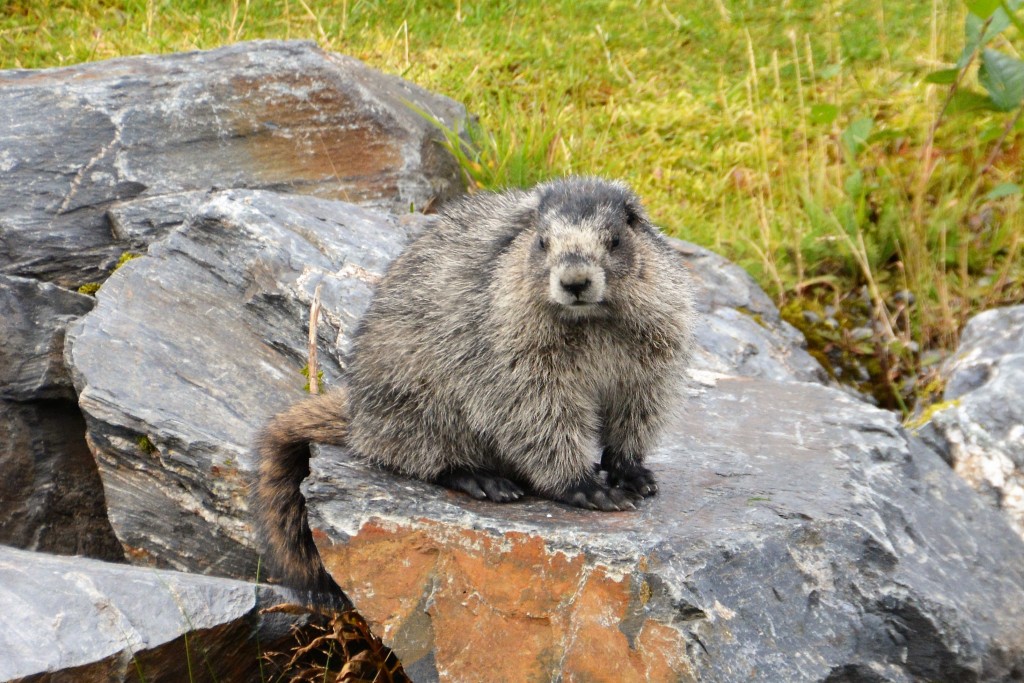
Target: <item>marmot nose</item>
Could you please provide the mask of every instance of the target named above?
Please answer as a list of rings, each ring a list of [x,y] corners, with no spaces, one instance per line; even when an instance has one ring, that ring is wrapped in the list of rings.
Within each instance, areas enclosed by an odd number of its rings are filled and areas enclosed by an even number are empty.
[[[591,280],[588,278],[577,278],[570,280],[560,280],[561,287],[578,299],[591,285]]]

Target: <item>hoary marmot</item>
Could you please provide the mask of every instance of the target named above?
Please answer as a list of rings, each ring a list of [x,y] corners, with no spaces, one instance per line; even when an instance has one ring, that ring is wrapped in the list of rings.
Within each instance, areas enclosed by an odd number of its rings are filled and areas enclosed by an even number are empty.
[[[673,402],[689,353],[694,315],[690,279],[678,256],[651,224],[636,195],[623,183],[572,177],[542,184],[532,189],[471,195],[442,208],[437,224],[416,239],[391,265],[355,335],[346,387],[306,399],[272,419],[258,438],[259,470],[255,505],[272,559],[288,584],[313,593],[341,594],[321,563],[310,533],[299,483],[308,474],[309,442],[344,445],[355,454],[393,471],[502,504],[530,494],[575,506],[608,511],[632,509],[640,499],[658,491],[654,476],[642,465]]]

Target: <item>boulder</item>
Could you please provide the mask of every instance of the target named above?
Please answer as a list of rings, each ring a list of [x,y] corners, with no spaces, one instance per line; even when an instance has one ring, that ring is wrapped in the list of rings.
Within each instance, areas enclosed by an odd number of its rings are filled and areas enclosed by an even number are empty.
[[[928,447],[901,429],[897,417],[825,386],[697,373],[683,409],[650,462],[661,489],[636,512],[600,513],[578,510],[535,499],[499,506],[384,473],[349,457],[339,448],[322,448],[304,488],[317,545],[329,570],[386,642],[394,648],[414,680],[821,681],[1016,681],[1024,672],[1024,543]]]
[[[63,363],[64,327],[91,308],[94,300],[33,278],[40,278],[67,287],[104,280],[124,251],[140,252],[187,220],[215,186],[270,187],[288,192],[336,197],[403,212],[428,206],[462,189],[456,162],[440,145],[441,135],[425,114],[456,130],[465,124],[463,107],[399,79],[372,71],[354,59],[321,51],[312,43],[263,41],[197,53],[130,58],[50,70],[0,72],[0,340],[0,412],[3,416],[0,458],[13,476],[0,483],[0,542],[56,552],[82,552],[109,560],[122,555],[102,512],[103,494],[94,466],[88,471],[82,418],[61,401],[77,398]]]
[[[958,350],[945,364],[941,372],[946,384],[942,403],[937,404],[920,433],[939,450],[955,471],[995,507],[1002,510],[1019,534],[1024,538],[1024,305],[986,311],[973,317],[964,328]]]
[[[230,580],[110,564],[79,558],[64,558],[0,547],[0,681],[137,681],[177,683],[181,681],[255,681],[270,673],[270,667],[260,659],[263,653],[289,649],[295,640],[291,628],[304,628],[307,619],[284,612],[261,613],[260,609],[280,602],[284,597],[278,589]]]
[[[349,57],[324,52],[310,42],[257,41],[204,52],[125,58],[47,70],[8,70],[0,72],[0,272],[43,279],[73,288],[86,282],[103,280],[127,246],[113,232],[109,209],[120,200],[232,187],[253,187],[342,199],[403,212],[424,208],[462,190],[457,162],[439,143],[442,136],[427,115],[456,131],[465,124],[465,112],[461,105],[392,76],[384,75]]]
[[[337,382],[349,334],[370,299],[373,284],[416,228],[431,219],[420,214],[386,215],[348,204],[306,196],[250,191],[227,191],[213,195],[188,225],[152,245],[146,256],[127,262],[98,290],[96,309],[69,329],[66,354],[103,482],[112,526],[132,561],[156,566],[253,579],[257,565],[248,512],[248,488],[253,470],[251,440],[265,418],[304,396],[308,311],[315,288],[322,283],[323,318],[321,366],[327,382]]]
[[[490,678],[498,666],[544,678],[642,680],[986,680],[1024,672],[1024,544],[929,448],[900,429],[896,417],[811,380],[816,374],[764,295],[739,272],[701,249],[680,245],[699,282],[707,284],[701,309],[763,340],[743,355],[744,341],[714,347],[715,334],[702,334],[692,387],[652,464],[664,488],[638,512],[599,514],[534,500],[498,507],[353,462],[340,449],[322,449],[306,488],[318,543],[331,571],[405,661],[414,680]],[[318,284],[325,314],[318,334],[325,384],[340,382],[352,331],[386,265],[431,217],[406,214],[401,219],[344,203],[305,196],[235,190],[209,194],[186,222],[117,271],[99,290],[95,309],[68,329],[66,355],[104,483],[113,528],[134,562],[252,579],[257,563],[248,510],[252,435],[266,418],[303,395],[308,308]],[[157,225],[166,204],[133,206],[121,203],[133,226]],[[748,377],[714,374],[707,367],[727,367]]]

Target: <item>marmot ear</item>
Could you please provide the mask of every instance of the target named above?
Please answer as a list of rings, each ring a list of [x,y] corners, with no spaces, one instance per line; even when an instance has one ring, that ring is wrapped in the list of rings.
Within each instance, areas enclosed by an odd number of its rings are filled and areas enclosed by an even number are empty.
[[[532,192],[522,197],[517,203],[513,215],[513,223],[517,225],[522,229],[527,229],[536,227],[538,223],[540,199],[536,192]]]
[[[635,195],[625,197],[624,204],[627,224],[634,229],[642,229],[649,226],[650,222],[645,210],[639,200]]]

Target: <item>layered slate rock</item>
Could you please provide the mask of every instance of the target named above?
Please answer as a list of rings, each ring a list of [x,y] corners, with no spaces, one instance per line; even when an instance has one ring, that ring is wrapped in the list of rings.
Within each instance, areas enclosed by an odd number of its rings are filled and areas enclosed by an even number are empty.
[[[260,659],[262,654],[289,648],[293,641],[291,626],[302,627],[304,619],[277,612],[261,614],[261,608],[280,602],[284,597],[277,589],[230,580],[110,564],[79,558],[62,558],[0,547],[0,681],[168,681],[257,681],[270,670]]]
[[[258,565],[248,512],[248,489],[254,467],[250,443],[263,420],[303,396],[308,310],[316,286],[321,284],[325,323],[321,325],[322,367],[327,382],[337,381],[348,334],[369,302],[373,284],[419,224],[431,220],[418,214],[395,217],[313,197],[246,191],[230,191],[213,195],[189,224],[151,247],[147,255],[124,264],[99,290],[97,308],[68,331],[67,356],[103,481],[112,526],[133,562],[252,579]]]
[[[661,492],[635,512],[601,513],[578,510],[535,499],[505,505],[485,504],[422,482],[397,478],[349,458],[341,449],[323,447],[305,487],[315,539],[330,571],[400,657],[415,680],[493,680],[505,673],[532,680],[980,681],[1014,679],[1024,673],[1024,543],[932,451],[900,428],[896,418],[833,389],[813,384],[697,374],[682,412],[649,462],[658,477]]]
[[[945,365],[942,373],[946,380],[944,400],[921,431],[922,435],[937,447],[957,473],[996,507],[1002,510],[1019,534],[1024,538],[1024,305],[987,311],[972,318],[965,327],[958,350]]]
[[[118,238],[108,209],[121,200],[233,187],[263,188],[335,198],[408,213],[462,191],[456,160],[439,143],[442,137],[428,116],[457,131],[464,125],[465,113],[462,106],[394,77],[375,72],[353,58],[322,52],[312,42],[245,42],[213,51],[126,58],[48,70],[9,70],[0,72],[0,272],[43,279],[73,288],[86,282],[103,280],[127,245]]]
[[[635,513],[594,513],[536,500],[503,506],[487,504],[352,462],[340,449],[323,449],[306,489],[318,542],[333,573],[419,680],[489,677],[497,661],[538,676],[662,680],[984,680],[1008,676],[1024,667],[1024,543],[929,449],[900,430],[895,417],[791,372],[796,345],[773,339],[759,346],[774,365],[736,362],[735,343],[716,348],[700,337],[705,367],[735,367],[753,377],[728,377],[698,369],[680,415],[652,460],[663,490]],[[256,575],[246,492],[252,474],[251,437],[266,417],[303,396],[307,315],[313,290],[322,283],[321,357],[327,385],[341,381],[352,331],[386,265],[430,217],[390,217],[339,202],[253,191],[227,191],[205,197],[188,222],[122,268],[99,290],[97,307],[70,329],[66,353],[104,481],[114,528],[133,561],[243,577]],[[689,248],[695,279],[713,285],[702,306],[710,317],[761,318],[748,329],[771,338],[772,310],[716,259]],[[127,204],[132,226],[157,225],[159,219]]]

